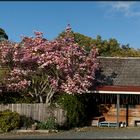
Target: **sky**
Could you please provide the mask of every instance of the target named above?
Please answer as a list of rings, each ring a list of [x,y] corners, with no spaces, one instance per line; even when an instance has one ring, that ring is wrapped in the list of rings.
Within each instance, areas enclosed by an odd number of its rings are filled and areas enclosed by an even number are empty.
[[[70,1],[29,1],[31,2],[25,1],[0,1],[0,28],[3,28],[9,37],[9,40],[17,42],[21,41],[21,36],[34,36],[33,32],[36,30],[44,33],[44,37],[48,39],[48,40],[52,40],[56,38],[58,34],[65,30],[67,24],[70,24],[74,32],[77,32],[93,38],[96,38],[97,35],[100,35],[104,39],[109,40],[107,39],[113,38],[117,39],[119,43],[124,45],[129,44],[131,47],[140,49],[140,2],[136,1],[115,1],[117,2],[109,1],[76,1],[78,2]]]

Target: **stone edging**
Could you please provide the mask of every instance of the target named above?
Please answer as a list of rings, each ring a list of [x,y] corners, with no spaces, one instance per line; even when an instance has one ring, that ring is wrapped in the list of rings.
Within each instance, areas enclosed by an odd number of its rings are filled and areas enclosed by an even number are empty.
[[[31,132],[42,133],[49,133],[53,132],[57,133],[59,131],[57,130],[17,130],[14,132],[21,133],[26,133],[30,132],[31,134]]]

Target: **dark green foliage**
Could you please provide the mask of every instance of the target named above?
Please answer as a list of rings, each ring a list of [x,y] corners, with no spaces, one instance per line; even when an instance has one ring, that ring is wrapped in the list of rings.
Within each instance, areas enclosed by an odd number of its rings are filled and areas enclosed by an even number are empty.
[[[24,94],[23,93],[13,92],[3,92],[0,96],[0,103],[6,104],[9,103],[7,104],[12,103],[34,103],[34,99],[30,96],[24,96]]]
[[[8,68],[3,68],[5,67],[2,68],[1,66],[0,71],[0,85],[4,84],[4,79],[7,75],[8,74],[9,74],[10,69]]]
[[[65,126],[61,126],[61,128],[66,129],[72,129],[70,128],[74,127],[91,126],[91,122],[93,117],[102,115],[102,112],[100,112],[99,107],[100,105],[96,98],[94,94],[84,94],[78,95],[80,94],[75,95],[64,94],[60,95],[59,95],[57,99],[55,99],[57,103],[58,104],[62,107],[67,111],[67,122],[63,125]]]
[[[50,130],[56,130],[58,127],[57,123],[55,122],[55,118],[53,117],[48,118],[46,121],[39,122],[37,125],[37,129],[41,129]]]
[[[90,51],[94,46],[95,48],[95,40],[90,37],[84,35],[79,33],[74,33],[75,41],[75,43],[78,43],[81,47],[85,47],[84,48],[87,52],[91,52]]]
[[[93,48],[91,47],[94,47],[95,43],[95,39],[94,41],[92,38],[79,33],[76,33],[72,31],[71,34],[71,36],[75,37],[74,38],[74,42],[79,44],[79,46],[84,47],[84,48],[87,52],[91,52],[89,51]],[[58,37],[60,37],[64,38],[65,36],[65,32],[63,32],[59,34]]]
[[[20,115],[18,113],[10,111],[11,110],[7,110],[0,112],[0,129],[5,132],[7,132],[14,129],[18,128],[20,123]]]
[[[85,110],[85,117],[86,119],[85,120],[88,125],[89,122],[93,117],[102,115],[99,109],[100,104],[98,99],[98,95],[93,94],[91,93],[92,94],[87,93],[89,94],[84,94],[79,97],[79,100],[84,104]]]
[[[115,38],[110,38],[107,40],[103,40],[101,36],[99,35],[96,36],[96,38],[89,37],[85,35],[78,33],[76,33],[72,31],[71,34],[73,34],[74,38],[74,42],[79,44],[82,47],[88,52],[94,47],[97,47],[99,51],[99,56],[109,57],[107,56],[115,57],[113,56],[122,57],[139,57],[140,55],[140,50],[136,49],[133,48],[128,45],[130,44],[123,45],[125,44],[121,45]],[[59,34],[58,37],[65,37],[65,32],[63,32]]]
[[[74,95],[64,94],[60,96],[57,101],[58,104],[67,111],[67,121],[65,125],[65,127],[69,129],[73,127],[82,126],[84,122],[84,114],[85,116],[84,112],[85,112],[84,108],[84,104],[81,104],[83,103],[79,101],[76,95]]]
[[[30,117],[26,117],[25,115],[21,115],[20,118],[20,127],[23,127],[27,129],[28,128],[32,126],[32,124],[36,123],[35,122],[35,120],[34,120]]]
[[[6,39],[7,41],[8,37],[8,36],[2,28],[0,28],[0,40]]]

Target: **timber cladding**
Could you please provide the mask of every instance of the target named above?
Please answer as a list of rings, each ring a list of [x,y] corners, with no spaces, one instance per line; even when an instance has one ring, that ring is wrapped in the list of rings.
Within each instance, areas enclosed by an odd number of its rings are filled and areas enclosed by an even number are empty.
[[[42,103],[30,104],[23,103],[21,104],[0,104],[0,111],[3,111],[8,109],[14,112],[14,111],[19,113],[20,115],[24,115],[28,117],[32,117],[32,119],[39,121],[44,121],[48,119],[46,118],[52,117],[52,116],[56,118],[56,122],[60,125],[63,125],[61,124],[65,123],[66,119],[66,111],[63,110],[63,109],[56,107],[58,108],[54,108],[50,107],[46,104]]]
[[[119,122],[124,122],[128,123],[128,126],[135,126],[135,122],[138,121],[140,124],[140,105],[134,105],[128,106],[128,108],[124,105],[122,106],[120,106],[119,113]],[[102,114],[105,116],[105,120],[108,121],[116,122],[117,118],[116,113],[117,115],[117,109],[115,104],[112,104],[108,112]]]

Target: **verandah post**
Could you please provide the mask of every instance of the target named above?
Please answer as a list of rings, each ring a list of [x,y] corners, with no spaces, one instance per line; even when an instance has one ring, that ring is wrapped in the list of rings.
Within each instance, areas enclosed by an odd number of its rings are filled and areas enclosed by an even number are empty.
[[[117,126],[119,129],[119,114],[120,102],[120,96],[121,95],[117,94]]]

